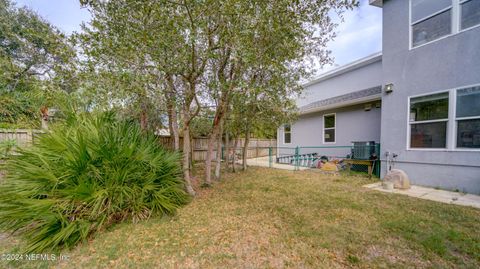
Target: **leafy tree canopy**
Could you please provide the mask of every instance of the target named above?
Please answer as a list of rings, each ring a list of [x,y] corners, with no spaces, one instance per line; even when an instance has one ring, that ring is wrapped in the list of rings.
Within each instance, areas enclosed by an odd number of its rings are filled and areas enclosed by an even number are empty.
[[[55,103],[56,92],[60,90],[70,92],[76,90],[75,67],[76,52],[69,42],[67,37],[57,28],[53,26],[34,12],[25,7],[18,8],[9,0],[0,0],[0,67],[1,71],[0,76],[0,122],[30,126],[32,122],[38,121],[40,106],[49,106]]]

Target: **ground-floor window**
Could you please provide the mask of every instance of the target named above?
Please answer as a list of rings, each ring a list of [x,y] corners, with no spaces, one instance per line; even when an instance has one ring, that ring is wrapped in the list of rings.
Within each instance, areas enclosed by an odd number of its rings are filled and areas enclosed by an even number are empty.
[[[336,115],[334,114],[328,114],[323,116],[323,122],[324,126],[323,131],[323,142],[326,143],[335,143],[335,139],[336,119]]]
[[[413,97],[409,97],[409,148],[452,149],[471,149],[480,148],[480,86],[468,87],[432,94]]]
[[[448,114],[449,92],[430,95],[412,98],[410,100],[410,147],[415,148],[446,148],[447,144],[446,138],[447,130]]]
[[[480,86],[473,87],[457,90],[456,105],[456,134],[457,138],[456,143],[456,148],[480,148]]]
[[[285,124],[284,127],[284,144],[290,144],[291,142],[291,125],[289,124]]]

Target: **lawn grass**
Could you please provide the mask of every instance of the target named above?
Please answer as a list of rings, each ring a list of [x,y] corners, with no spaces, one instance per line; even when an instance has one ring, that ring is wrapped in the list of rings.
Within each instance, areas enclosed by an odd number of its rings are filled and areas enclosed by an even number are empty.
[[[62,253],[69,256],[69,261],[51,263],[33,262],[16,262],[7,264],[13,267],[39,267],[54,266],[62,268],[84,268],[103,267],[126,268],[290,268],[341,268],[348,267],[369,268],[373,267],[396,268],[450,268],[455,267],[480,268],[480,210],[393,194],[379,192],[360,187],[372,181],[362,176],[328,176],[312,171],[302,171],[296,172],[263,168],[251,168],[246,173],[228,174],[223,181],[204,191],[188,205],[180,210],[176,216],[167,218],[156,218],[137,224],[126,223],[119,225],[70,251]],[[0,239],[0,250],[4,253],[11,253],[20,241]]]

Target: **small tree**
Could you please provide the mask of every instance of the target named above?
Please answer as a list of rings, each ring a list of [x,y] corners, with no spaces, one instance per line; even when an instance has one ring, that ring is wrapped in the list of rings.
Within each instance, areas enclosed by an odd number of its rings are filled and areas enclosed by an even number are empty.
[[[149,96],[143,93],[147,87],[165,85],[165,87],[153,87],[153,91],[160,94],[166,102],[167,112],[171,121],[177,118],[177,110],[180,115],[179,119],[183,138],[183,170],[188,192],[193,195],[195,193],[190,183],[190,156],[191,148],[190,141],[192,120],[197,116],[201,109],[200,96],[203,89],[202,80],[206,70],[208,60],[215,48],[213,40],[215,28],[210,25],[210,13],[217,11],[214,7],[221,4],[217,1],[129,1],[125,0],[107,1],[86,0],[81,2],[90,7],[94,20],[90,29],[85,28],[86,33],[83,37],[85,51],[100,64],[106,55],[107,62],[112,62],[121,69],[134,70],[134,74],[141,72],[147,80],[145,84],[133,88],[137,96]],[[176,122],[170,122],[169,126],[177,139]]]
[[[339,1],[335,0],[317,1],[264,0],[253,3],[241,0],[165,1],[137,1],[119,0],[115,1],[81,0],[92,10],[93,20],[90,28],[85,28],[86,33],[83,37],[83,49],[101,67],[95,66],[93,71],[113,69],[120,74],[130,73],[136,83],[131,92],[138,99],[162,96],[162,103],[168,112],[169,127],[176,141],[179,127],[183,135],[183,170],[189,193],[194,194],[190,184],[191,124],[206,104],[215,104],[215,112],[209,137],[206,165],[205,184],[211,184],[211,165],[214,147],[221,148],[222,127],[229,113],[230,104],[236,95],[246,94],[251,97],[249,106],[258,107],[257,99],[274,95],[262,91],[269,91],[267,87],[274,87],[275,94],[281,94],[281,101],[290,97],[290,93],[298,88],[298,81],[309,73],[309,59],[315,59],[322,64],[330,60],[324,44],[334,36],[334,23],[329,19],[332,11],[339,13],[355,5],[357,0]],[[250,133],[251,128],[247,126],[246,134]],[[130,98],[120,98],[123,103]]]
[[[285,111],[292,108],[291,98],[300,91],[299,81],[313,72],[308,60],[315,60],[322,65],[330,61],[329,52],[325,47],[326,42],[334,37],[334,24],[331,20],[329,12],[333,11],[340,15],[345,8],[350,8],[356,5],[358,1],[261,1],[252,6],[248,1],[230,0],[221,5],[218,13],[213,14],[213,23],[218,29],[216,39],[220,40],[211,61],[211,74],[208,78],[212,87],[211,98],[216,102],[216,112],[209,139],[205,171],[205,184],[211,184],[211,160],[213,148],[217,140],[217,149],[220,148],[223,122],[228,118],[230,104],[235,95],[246,103],[236,103],[234,109],[244,111],[245,122],[244,129],[245,140],[244,149],[244,165],[246,165],[246,150],[252,128],[259,128],[253,124],[262,122],[268,126],[277,124],[276,119],[262,120],[258,118],[278,116],[292,113]]]

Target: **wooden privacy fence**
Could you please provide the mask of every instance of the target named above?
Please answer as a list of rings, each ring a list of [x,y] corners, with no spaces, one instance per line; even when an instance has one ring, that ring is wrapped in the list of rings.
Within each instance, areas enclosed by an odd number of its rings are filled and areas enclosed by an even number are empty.
[[[13,130],[7,129],[0,129],[0,143],[5,141],[12,140],[16,141],[16,145],[20,146],[24,146],[33,144],[37,138],[37,135],[43,133],[43,131],[41,130],[23,129],[17,129]]]
[[[12,130],[0,129],[0,143],[9,140],[14,140],[18,146],[27,146],[33,144],[39,135],[43,133],[43,130],[20,129]],[[270,147],[274,155],[276,151],[276,139],[262,139],[250,138],[247,151],[247,158],[265,157],[270,155],[269,154]],[[205,161],[208,145],[208,138],[195,138],[191,140],[192,152],[192,159],[196,161]],[[158,136],[158,142],[168,149],[173,149],[173,139],[168,136]],[[245,139],[238,139],[236,152],[237,156],[237,159],[241,159],[242,152]],[[232,151],[235,143],[235,141],[229,141],[229,150]],[[212,157],[215,161],[216,151],[216,146],[215,146]],[[180,146],[183,142],[183,138],[180,138]],[[222,151],[225,151],[225,144],[224,142]],[[223,157],[227,152],[222,152]]]
[[[251,158],[264,157],[269,156],[269,148],[272,148],[272,150],[276,150],[276,139],[264,139],[250,138],[248,145],[247,154],[247,158]],[[196,138],[192,139],[191,143],[192,149],[192,159],[195,161],[205,161],[208,147],[208,138],[201,137],[203,138]],[[174,144],[173,139],[169,136],[159,136],[158,140],[160,144],[169,149],[174,149]],[[242,152],[245,139],[241,138],[242,139],[238,139],[237,146],[236,155],[237,153],[237,159],[241,159]],[[229,141],[229,148],[232,152],[235,142],[236,141]],[[222,146],[222,156],[225,156],[225,141]],[[215,160],[216,154],[216,145],[213,151],[213,160]],[[184,144],[183,143],[183,138],[180,138],[180,145]]]

